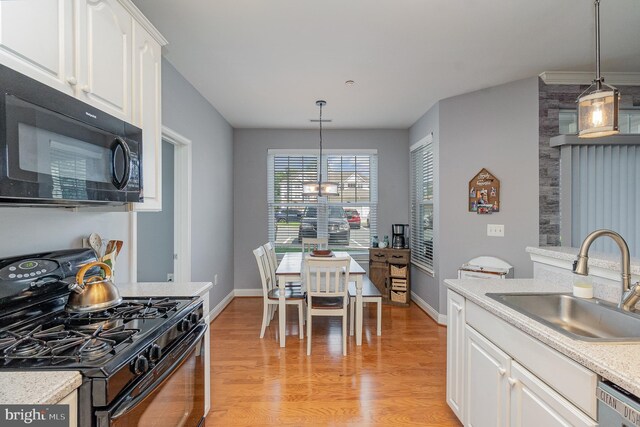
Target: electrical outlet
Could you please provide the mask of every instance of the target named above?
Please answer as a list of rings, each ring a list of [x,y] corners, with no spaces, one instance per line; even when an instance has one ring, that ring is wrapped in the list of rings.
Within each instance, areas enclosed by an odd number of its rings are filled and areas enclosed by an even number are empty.
[[[83,239],[82,237],[82,248],[89,248],[91,247],[89,242],[89,238],[88,237],[84,237]]]
[[[168,273],[167,276],[167,281],[169,282],[173,282],[174,280],[174,274],[172,273]]]
[[[214,277],[214,286],[218,286],[218,274],[215,274]]]
[[[500,224],[487,224],[487,236],[496,237],[504,237],[504,225]]]

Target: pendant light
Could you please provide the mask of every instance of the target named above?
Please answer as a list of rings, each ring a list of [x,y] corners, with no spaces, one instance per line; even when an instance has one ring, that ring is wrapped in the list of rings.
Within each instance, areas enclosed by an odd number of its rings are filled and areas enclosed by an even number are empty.
[[[320,110],[319,121],[320,149],[319,154],[319,161],[318,178],[317,182],[303,182],[303,195],[308,196],[334,196],[338,195],[338,184],[333,182],[322,182],[322,141],[323,143],[322,134],[322,108],[326,105],[326,101],[322,100],[318,100],[316,103]]]
[[[578,105],[578,136],[582,138],[595,138],[613,135],[619,133],[618,122],[619,96],[619,91],[615,87],[605,84],[600,72],[600,27],[599,6],[600,0],[595,0],[595,27],[596,49],[596,77],[592,84],[579,97],[577,101]],[[588,93],[595,85],[595,90]]]

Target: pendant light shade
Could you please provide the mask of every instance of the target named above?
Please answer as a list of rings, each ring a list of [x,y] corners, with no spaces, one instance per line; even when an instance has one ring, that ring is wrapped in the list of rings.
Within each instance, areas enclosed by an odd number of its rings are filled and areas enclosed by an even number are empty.
[[[615,87],[605,84],[600,72],[600,49],[599,6],[600,0],[595,0],[594,4],[595,8],[596,64],[596,77],[591,86],[584,92],[580,96],[577,101],[578,105],[578,136],[582,138],[592,138],[608,136],[619,133],[618,123],[619,101],[619,92]],[[595,90],[589,91],[595,86]]]
[[[593,92],[581,97],[578,101],[578,113],[579,137],[586,138],[594,138],[608,136],[619,133],[618,125],[619,97],[619,93],[617,89],[613,88],[610,90],[602,90]]]
[[[318,100],[316,103],[320,110],[319,119],[319,124],[320,146],[319,157],[318,180],[317,182],[303,182],[303,195],[308,196],[334,196],[338,195],[338,183],[332,182],[322,182],[322,141],[323,143],[322,134],[322,108],[327,102],[323,100]]]

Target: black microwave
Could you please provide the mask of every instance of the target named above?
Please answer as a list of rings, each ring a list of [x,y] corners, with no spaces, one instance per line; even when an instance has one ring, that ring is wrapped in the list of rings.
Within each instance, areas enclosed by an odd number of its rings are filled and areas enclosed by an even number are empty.
[[[64,205],[68,206],[114,204],[143,201],[142,162],[142,130],[128,123],[4,66],[0,67],[0,204],[47,205]]]

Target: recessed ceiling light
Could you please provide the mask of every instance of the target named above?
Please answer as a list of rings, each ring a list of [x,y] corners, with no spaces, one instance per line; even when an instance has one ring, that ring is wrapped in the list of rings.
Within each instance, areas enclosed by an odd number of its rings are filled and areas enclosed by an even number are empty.
[[[345,85],[349,86],[353,86],[355,83],[355,81],[353,80],[347,80],[346,82],[345,80]]]

